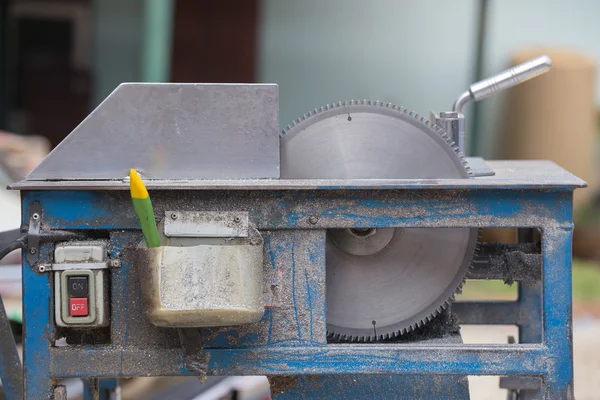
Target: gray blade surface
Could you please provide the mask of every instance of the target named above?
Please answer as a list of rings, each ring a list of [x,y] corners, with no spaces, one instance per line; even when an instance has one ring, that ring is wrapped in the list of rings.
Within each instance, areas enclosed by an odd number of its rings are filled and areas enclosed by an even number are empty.
[[[388,230],[380,230],[365,239],[362,245],[357,244],[360,240],[346,232],[328,232],[326,265],[327,327],[329,335],[339,339],[369,341],[391,337],[407,332],[426,322],[445,308],[463,282],[477,242],[477,229],[463,228],[407,228],[395,230],[392,236]],[[290,179],[299,178],[405,178],[410,179],[469,178],[469,171],[463,158],[447,140],[445,136],[406,111],[388,105],[356,104],[332,106],[315,113],[285,130],[281,139],[281,177]],[[380,249],[373,254],[364,255],[370,249]]]

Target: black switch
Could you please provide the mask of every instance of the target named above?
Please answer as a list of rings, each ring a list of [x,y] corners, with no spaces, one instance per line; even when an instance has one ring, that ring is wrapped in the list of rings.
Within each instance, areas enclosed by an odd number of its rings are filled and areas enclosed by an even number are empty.
[[[75,297],[79,298],[88,296],[89,291],[88,276],[67,276],[67,286],[68,286],[67,290],[70,297]]]

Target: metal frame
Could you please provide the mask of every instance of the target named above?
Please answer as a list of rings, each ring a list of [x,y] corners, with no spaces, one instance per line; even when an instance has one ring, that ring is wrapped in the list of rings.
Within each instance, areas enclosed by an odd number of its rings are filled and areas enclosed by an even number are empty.
[[[406,382],[421,383],[419,393],[428,393],[417,376],[425,373],[431,376],[499,375],[541,377],[543,399],[573,398],[571,283],[572,191],[586,184],[556,166],[548,168],[543,178],[527,178],[529,164],[523,163],[518,171],[524,179],[515,181],[462,180],[462,188],[431,181],[423,188],[402,181],[383,189],[376,183],[337,187],[317,182],[315,187],[298,187],[252,188],[245,191],[210,188],[205,190],[158,190],[151,192],[156,215],[163,215],[166,210],[191,211],[249,211],[250,221],[262,232],[265,243],[265,272],[272,301],[261,323],[236,328],[204,329],[200,332],[210,375],[241,375],[296,376],[277,398],[296,398],[300,394],[329,398],[347,398],[348,393],[358,393],[360,388],[352,384],[381,388],[380,395],[397,393],[398,386],[384,384],[380,378],[384,376],[402,377]],[[325,229],[346,227],[524,227],[541,229],[543,269],[540,286],[520,289],[520,300],[515,304],[460,305],[454,309],[463,316],[475,315],[468,322],[515,323],[521,327],[521,344],[473,345],[426,340],[404,343],[356,344],[327,344],[325,326]],[[179,344],[176,330],[158,329],[144,319],[138,284],[142,270],[132,264],[134,250],[141,239],[138,224],[127,193],[121,190],[34,190],[22,192],[23,222],[29,221],[29,205],[38,201],[44,208],[44,229],[105,231],[110,238],[110,258],[121,260],[121,268],[111,270],[111,338],[109,343],[66,347],[52,347],[57,336],[52,309],[52,281],[49,274],[41,274],[23,259],[25,391],[30,399],[51,399],[55,377],[106,377],[194,375]],[[335,392],[309,378],[316,375],[322,384],[335,376],[348,387]],[[473,312],[483,307],[498,309],[493,315],[506,315],[502,320],[487,320],[484,313]],[[43,244],[39,262],[48,262],[52,249],[50,244]]]

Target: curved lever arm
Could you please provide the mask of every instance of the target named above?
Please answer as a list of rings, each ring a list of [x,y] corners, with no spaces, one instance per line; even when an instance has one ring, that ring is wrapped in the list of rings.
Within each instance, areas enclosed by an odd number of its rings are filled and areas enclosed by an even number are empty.
[[[469,90],[461,94],[452,107],[455,112],[462,113],[463,106],[472,100],[478,101],[488,97],[500,91],[510,88],[528,80],[538,76],[550,70],[552,63],[550,57],[546,55],[542,55],[482,80],[470,85]]]

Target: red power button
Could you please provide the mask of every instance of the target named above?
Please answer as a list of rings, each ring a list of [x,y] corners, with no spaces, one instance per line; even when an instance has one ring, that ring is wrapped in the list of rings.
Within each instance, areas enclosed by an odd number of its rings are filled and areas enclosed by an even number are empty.
[[[70,302],[69,309],[69,313],[71,317],[75,317],[86,316],[88,315],[88,298],[70,298],[69,301]]]

